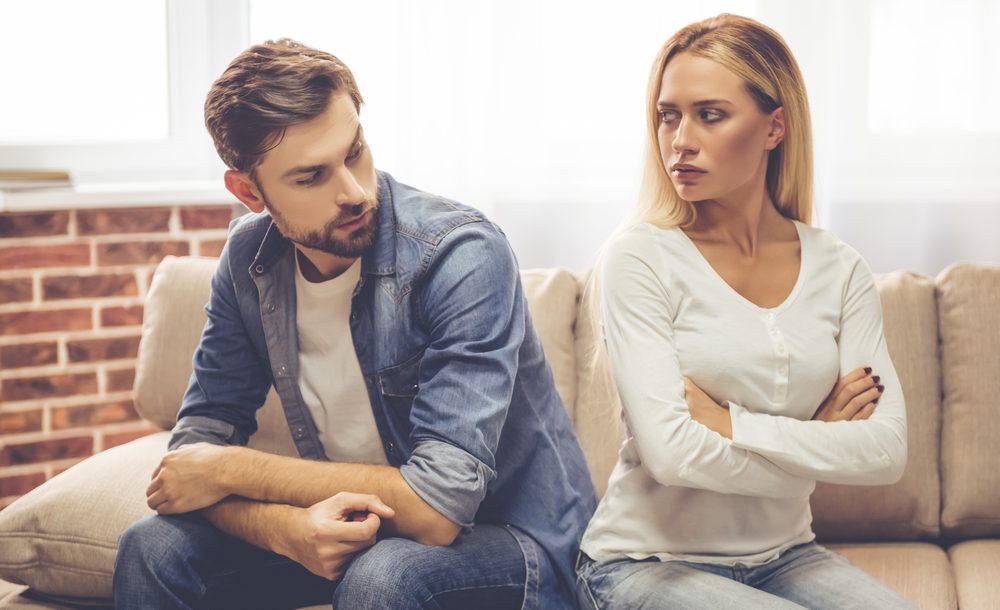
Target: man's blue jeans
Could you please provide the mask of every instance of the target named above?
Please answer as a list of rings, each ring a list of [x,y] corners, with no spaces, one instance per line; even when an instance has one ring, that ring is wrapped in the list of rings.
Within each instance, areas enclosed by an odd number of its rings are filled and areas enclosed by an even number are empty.
[[[815,543],[808,543],[788,549],[777,558],[760,566],[726,566],[673,561],[618,559],[596,563],[582,554],[578,567],[578,596],[582,608],[645,610],[659,609],[760,610],[828,609],[833,610],[914,610],[912,606],[891,590],[840,556]]]
[[[478,608],[495,609],[520,608],[525,593],[525,558],[514,536],[502,526],[480,525],[462,532],[450,547],[426,546],[404,538],[386,538],[356,556],[340,581],[332,582],[315,575],[285,557],[258,548],[222,533],[196,515],[150,516],[134,524],[121,536],[114,576],[115,606],[122,609],[237,608],[288,608],[331,603],[337,608]]]

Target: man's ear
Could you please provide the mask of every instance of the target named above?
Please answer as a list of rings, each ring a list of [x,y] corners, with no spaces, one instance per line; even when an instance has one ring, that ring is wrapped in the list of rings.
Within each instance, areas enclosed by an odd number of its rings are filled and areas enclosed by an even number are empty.
[[[771,128],[767,138],[765,149],[770,151],[776,148],[783,140],[785,136],[785,115],[783,107],[779,107],[772,112],[770,118],[770,122]]]
[[[226,170],[224,178],[226,188],[253,213],[261,213],[265,208],[264,198],[254,182],[247,173],[234,170]]]

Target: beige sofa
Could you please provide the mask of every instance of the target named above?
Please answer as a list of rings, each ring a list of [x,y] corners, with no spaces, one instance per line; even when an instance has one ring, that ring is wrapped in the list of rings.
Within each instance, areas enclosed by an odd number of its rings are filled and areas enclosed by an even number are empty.
[[[922,608],[1000,609],[1000,540],[989,539],[1000,534],[1000,432],[1000,266],[955,265],[934,279],[902,271],[879,277],[888,345],[904,388],[909,416],[909,460],[903,480],[886,487],[819,486],[811,500],[818,537]],[[61,474],[0,512],[0,579],[0,608],[60,608],[68,605],[38,600],[37,591],[72,603],[108,603],[116,537],[130,523],[148,512],[143,495],[151,471],[166,448],[166,431],[102,453]],[[204,322],[202,307],[207,300],[214,259],[167,258],[156,272],[146,306],[135,388],[137,407],[144,416],[167,430],[172,424],[190,373],[190,360]],[[522,273],[530,306],[561,394],[577,428],[599,492],[603,492],[620,441],[612,432],[613,404],[594,390],[584,355],[592,342],[584,324],[578,324],[581,279],[564,270],[529,270]],[[294,447],[273,392],[259,414],[260,430],[250,445],[273,452],[292,453]]]

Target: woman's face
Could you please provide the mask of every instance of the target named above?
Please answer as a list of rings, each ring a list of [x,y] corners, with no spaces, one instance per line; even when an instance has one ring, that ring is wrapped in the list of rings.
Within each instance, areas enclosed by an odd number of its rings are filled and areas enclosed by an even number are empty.
[[[760,110],[741,78],[715,61],[685,53],[673,57],[664,70],[658,100],[658,126],[657,135],[661,159],[679,196],[686,201],[720,200],[732,197],[752,196],[755,188],[763,188],[768,152],[779,144],[784,134],[783,108],[767,114]]]

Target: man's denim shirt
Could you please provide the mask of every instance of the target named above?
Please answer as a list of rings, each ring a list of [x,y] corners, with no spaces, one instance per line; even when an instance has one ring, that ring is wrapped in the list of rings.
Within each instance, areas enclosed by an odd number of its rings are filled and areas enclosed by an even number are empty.
[[[573,605],[574,561],[580,539],[597,503],[584,458],[531,322],[514,255],[501,231],[476,210],[408,187],[379,171],[377,235],[373,248],[362,257],[362,273],[353,295],[350,318],[352,337],[387,459],[426,502],[454,522],[466,527],[478,522],[507,525],[525,553],[528,578],[525,607],[555,608]],[[299,454],[306,459],[326,460],[315,424],[299,390],[294,248],[265,213],[235,219],[212,281],[212,296],[206,308],[208,320],[194,359],[194,370],[169,447],[195,442],[245,444],[257,428],[255,414],[273,383],[280,398]]]

